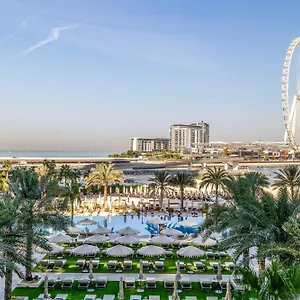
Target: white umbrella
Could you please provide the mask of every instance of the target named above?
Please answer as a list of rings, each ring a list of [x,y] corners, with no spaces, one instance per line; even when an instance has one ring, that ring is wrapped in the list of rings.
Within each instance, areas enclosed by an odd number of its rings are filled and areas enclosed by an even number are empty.
[[[195,257],[204,256],[205,252],[201,250],[200,249],[193,246],[186,246],[188,247],[181,248],[181,249],[177,251],[177,255],[185,257]]]
[[[132,236],[123,236],[116,238],[115,241],[116,242],[120,244],[126,244],[128,245],[133,244],[137,244],[141,241],[137,238]]]
[[[179,282],[181,280],[180,265],[178,261],[176,263],[176,273],[175,280]]]
[[[105,227],[99,226],[101,227],[97,227],[89,231],[90,234],[107,234],[111,232],[111,230]]]
[[[45,276],[44,281],[44,299],[49,299],[48,288],[48,276]]]
[[[121,276],[119,283],[119,291],[118,296],[119,300],[123,300],[124,298],[124,290],[123,283],[123,279]]]
[[[178,293],[178,289],[177,291],[178,284],[176,280],[174,282],[174,288],[172,296],[172,300],[178,300],[180,299]]]
[[[95,246],[84,244],[80,246],[73,249],[72,251],[74,254],[83,255],[95,254],[99,252],[99,248]]]
[[[89,262],[89,278],[92,282],[94,276],[93,271],[93,264],[91,259]]]
[[[198,223],[196,221],[190,220],[185,220],[178,223],[178,224],[185,227],[193,227],[198,226]]]
[[[71,236],[61,233],[59,233],[55,235],[50,237],[48,240],[50,241],[48,242],[57,243],[68,243],[73,241],[73,238]]]
[[[231,285],[229,280],[228,279],[226,286],[226,291],[225,300],[231,300]]]
[[[154,244],[169,245],[174,243],[174,239],[171,238],[167,236],[163,235],[158,235],[160,236],[156,236],[150,239],[150,242],[154,243]]]
[[[135,252],[132,249],[121,245],[117,245],[107,249],[106,252],[107,255],[117,257],[126,257],[131,255]]]
[[[80,228],[74,226],[70,226],[66,231],[70,234],[80,234],[84,233],[84,230]]]
[[[163,248],[151,245],[147,246],[145,246],[137,250],[137,253],[141,255],[150,256],[157,256],[164,255],[166,251]]]
[[[181,236],[185,235],[180,231],[172,228],[165,228],[167,229],[163,229],[160,233],[167,236]]]
[[[107,236],[97,234],[92,236],[91,236],[85,239],[85,242],[88,243],[104,243],[110,240],[109,239]]]
[[[162,220],[158,218],[153,218],[147,221],[148,224],[157,225],[162,225],[167,224],[167,221]]]
[[[123,235],[135,235],[141,232],[137,230],[128,226],[124,228],[117,231],[118,234]]]
[[[116,239],[117,238],[121,236],[120,234],[116,233],[109,233],[108,236],[111,241]]]
[[[50,252],[51,254],[55,254],[60,253],[64,251],[64,247],[58,245],[54,243],[49,243],[48,246],[52,249],[49,251],[42,248],[38,248],[37,251],[39,253],[46,253]]]
[[[192,240],[191,242],[196,245],[201,246],[209,247],[214,246],[218,243],[214,240],[210,238],[208,238],[205,240],[200,236],[198,236],[198,237]]]
[[[81,220],[76,223],[78,225],[88,226],[97,224],[97,222],[93,220],[87,218],[82,220]]]

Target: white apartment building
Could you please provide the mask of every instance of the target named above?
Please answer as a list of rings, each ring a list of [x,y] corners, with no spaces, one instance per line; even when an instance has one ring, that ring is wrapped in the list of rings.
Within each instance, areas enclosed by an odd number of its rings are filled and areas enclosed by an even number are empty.
[[[141,152],[148,152],[165,150],[169,149],[169,139],[163,138],[141,138],[135,137],[131,139],[131,150]]]
[[[182,124],[174,124],[170,126],[170,149],[174,151],[182,152],[186,151],[191,152],[198,152],[200,148],[209,143],[209,125],[203,122],[197,123],[193,123],[188,125]]]

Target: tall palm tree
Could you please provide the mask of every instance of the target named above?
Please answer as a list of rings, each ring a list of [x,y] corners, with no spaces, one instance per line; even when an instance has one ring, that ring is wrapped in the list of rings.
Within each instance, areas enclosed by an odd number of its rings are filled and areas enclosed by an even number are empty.
[[[9,160],[5,160],[2,165],[2,169],[0,173],[0,191],[6,192],[9,191],[10,188],[9,183],[9,174],[12,169],[12,164]]]
[[[123,182],[124,180],[123,176],[123,172],[120,170],[115,169],[114,164],[110,163],[108,164],[102,163],[93,168],[92,168],[87,178],[86,179],[86,184],[88,188],[91,185],[97,184],[98,186],[103,185],[104,187],[104,205],[107,201],[108,187],[109,183],[119,182]]]
[[[204,188],[210,187],[215,190],[216,202],[217,205],[218,203],[218,198],[220,190],[224,187],[224,183],[227,178],[228,180],[228,175],[227,171],[224,170],[219,167],[214,167],[212,168],[208,168],[206,172],[204,174],[201,182],[200,187],[206,187]]]
[[[288,188],[290,192],[291,196],[291,200],[295,200],[297,195],[299,191],[300,183],[300,170],[298,166],[294,165],[290,165],[284,167],[277,172],[273,172],[275,173],[275,182],[273,186],[280,189],[284,188]]]
[[[248,183],[249,185],[253,196],[257,195],[257,194],[262,192],[262,190],[264,187],[268,187],[270,183],[268,177],[264,174],[260,172],[250,172],[244,175],[245,179]]]
[[[66,164],[63,164],[60,169],[59,172],[59,178],[60,180],[64,180],[65,187],[67,185],[67,181],[70,177],[72,171],[70,165]]]
[[[175,186],[178,186],[180,191],[180,203],[181,211],[183,208],[184,191],[186,187],[194,187],[196,183],[193,177],[190,175],[186,173],[182,172],[178,172],[170,179],[170,183]]]
[[[26,247],[26,278],[31,279],[32,277],[32,268],[31,264],[33,251],[33,246],[37,245],[44,248],[47,240],[44,236],[48,233],[41,228],[51,227],[55,230],[65,229],[70,223],[70,218],[62,215],[57,211],[54,210],[51,205],[54,198],[47,198],[43,197],[42,192],[43,188],[41,183],[39,180],[39,176],[33,169],[20,168],[17,175],[13,177],[15,179],[11,183],[12,190],[16,197],[22,199],[21,209],[23,210],[19,221],[23,228]],[[46,181],[46,187],[48,184]]]
[[[170,189],[170,184],[171,178],[170,174],[166,171],[157,171],[155,172],[154,173],[154,177],[150,179],[152,180],[154,184],[153,186],[155,191],[158,191],[159,193],[160,201],[160,205],[161,209],[163,205],[163,200],[165,196]]]
[[[8,180],[9,173],[12,169],[12,165],[11,161],[7,160],[5,160],[2,165],[2,171],[3,171],[5,175],[7,180]]]

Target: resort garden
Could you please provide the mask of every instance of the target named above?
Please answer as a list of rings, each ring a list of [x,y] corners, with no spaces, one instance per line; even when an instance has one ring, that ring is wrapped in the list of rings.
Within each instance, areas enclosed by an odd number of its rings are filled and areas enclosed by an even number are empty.
[[[158,234],[149,238],[139,234],[139,229],[128,226],[114,232],[106,226],[97,225],[91,231],[88,226],[96,224],[91,218],[74,223],[75,206],[81,202],[84,190],[96,187],[103,190],[104,203],[108,200],[110,184],[123,181],[123,174],[111,164],[100,164],[85,175],[67,165],[57,168],[54,162],[46,161],[37,169],[22,167],[13,168],[9,161],[3,164],[1,173],[0,224],[0,274],[5,280],[4,299],[106,299],[156,300],[163,299],[209,300],[224,299],[297,299],[300,292],[299,246],[300,230],[299,215],[300,193],[300,169],[295,166],[286,166],[276,174],[274,186],[271,191],[268,178],[259,172],[255,172],[234,176],[218,168],[207,169],[199,180],[183,172],[172,175],[165,171],[155,172],[149,191],[162,203],[175,188],[180,198],[180,211],[185,211],[184,200],[187,187],[196,186],[196,181],[200,181],[200,188],[213,190],[216,199],[205,212],[205,221],[201,226],[192,220],[181,221],[181,225],[195,228],[193,235],[186,236],[177,230],[166,226],[168,221],[163,217],[167,212],[157,212],[148,222],[158,227]],[[19,281],[16,288],[14,282],[17,275]],[[228,200],[219,202],[219,196]],[[84,176],[85,187],[80,183]]]

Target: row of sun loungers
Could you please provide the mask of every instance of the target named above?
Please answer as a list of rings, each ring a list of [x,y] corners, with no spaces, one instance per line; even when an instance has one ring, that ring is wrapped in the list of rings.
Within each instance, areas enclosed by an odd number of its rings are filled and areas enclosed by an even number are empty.
[[[100,277],[93,280],[93,281],[95,285],[95,288],[99,289],[103,289],[106,287],[107,283],[107,277]],[[65,279],[61,280],[61,289],[65,290],[70,289],[72,289],[74,283],[74,279]],[[92,282],[88,279],[79,279],[78,282],[78,289],[83,290],[88,289],[91,283]],[[58,283],[59,282],[54,279],[49,279],[48,282],[48,288],[51,289],[55,288]]]
[[[65,266],[66,262],[66,260],[65,259],[57,260],[49,260],[43,259],[45,260],[41,260],[40,265],[41,263],[41,266],[45,267],[49,268],[47,267],[56,268],[61,268]]]

